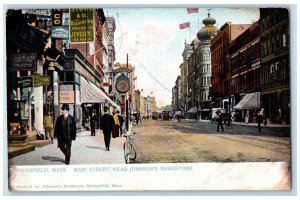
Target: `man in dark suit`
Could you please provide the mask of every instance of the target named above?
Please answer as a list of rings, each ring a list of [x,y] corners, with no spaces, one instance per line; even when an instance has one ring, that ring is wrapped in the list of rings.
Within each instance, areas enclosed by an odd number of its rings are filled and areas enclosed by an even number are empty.
[[[261,124],[263,121],[263,117],[261,112],[258,112],[257,115],[256,120],[258,124],[258,131],[261,132]]]
[[[100,121],[100,128],[103,132],[104,136],[104,140],[107,152],[108,150],[109,152],[111,134],[114,126],[115,126],[115,122],[114,121],[113,116],[108,113],[108,107],[104,107],[104,115],[101,116]]]
[[[93,110],[92,115],[90,118],[90,124],[91,132],[91,136],[95,136],[95,129],[96,129],[95,125],[96,127],[97,117],[94,111]]]
[[[222,122],[223,124],[223,119],[222,114],[219,110],[218,115],[218,120],[217,131],[219,131],[219,127],[221,126],[222,132],[224,132],[224,128]]]
[[[55,138],[57,138],[58,144],[58,148],[64,153],[65,157],[65,161],[67,165],[70,163],[71,151],[71,146],[72,140],[76,140],[76,125],[74,117],[69,114],[69,105],[67,104],[63,104],[61,108],[63,113],[63,114],[58,117],[55,124],[54,137]]]

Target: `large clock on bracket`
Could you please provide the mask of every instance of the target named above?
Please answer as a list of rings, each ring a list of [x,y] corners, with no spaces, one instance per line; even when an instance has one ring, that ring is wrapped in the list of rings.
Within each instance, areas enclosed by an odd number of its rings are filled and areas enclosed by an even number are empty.
[[[128,78],[122,73],[117,79],[116,82],[116,88],[118,92],[122,93],[126,93],[130,88],[130,82]]]

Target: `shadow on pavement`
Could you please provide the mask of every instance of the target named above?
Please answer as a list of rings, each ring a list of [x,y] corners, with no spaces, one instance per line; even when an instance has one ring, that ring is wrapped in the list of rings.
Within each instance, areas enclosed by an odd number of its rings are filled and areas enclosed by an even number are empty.
[[[86,146],[87,148],[96,149],[105,150],[106,152],[106,148],[104,148],[93,146]]]
[[[52,162],[60,162],[65,163],[65,160],[61,158],[57,157],[46,156],[42,156],[43,161],[44,160],[48,160]]]

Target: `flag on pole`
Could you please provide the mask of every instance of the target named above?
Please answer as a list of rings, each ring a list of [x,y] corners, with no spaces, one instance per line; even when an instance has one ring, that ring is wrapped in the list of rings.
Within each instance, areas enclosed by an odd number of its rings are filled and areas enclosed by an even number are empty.
[[[189,28],[190,26],[190,22],[184,22],[186,23],[179,24],[179,28],[182,29]]]
[[[187,14],[198,13],[198,8],[187,8]]]

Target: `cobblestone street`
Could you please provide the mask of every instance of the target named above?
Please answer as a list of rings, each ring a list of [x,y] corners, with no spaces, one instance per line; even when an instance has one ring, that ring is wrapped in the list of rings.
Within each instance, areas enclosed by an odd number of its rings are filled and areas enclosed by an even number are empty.
[[[257,127],[241,126],[228,127],[224,126],[226,132],[216,132],[216,128],[217,124],[212,124],[208,122],[183,122],[179,123],[175,121],[154,121],[150,120],[144,122],[136,127],[137,134],[133,137],[135,146],[138,153],[135,163],[169,163],[200,162],[263,162],[267,161],[274,162],[279,161],[286,162],[290,162],[290,138],[270,136],[276,134],[266,128],[260,134],[257,130]]]

